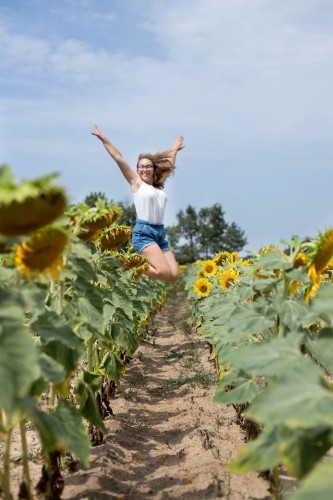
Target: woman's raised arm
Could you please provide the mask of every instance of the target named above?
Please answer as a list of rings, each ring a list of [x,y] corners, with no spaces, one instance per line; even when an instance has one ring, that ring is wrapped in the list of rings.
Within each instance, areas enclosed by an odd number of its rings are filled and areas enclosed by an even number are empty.
[[[94,125],[92,134],[99,138],[103,144],[105,148],[118,165],[121,171],[125,178],[129,183],[133,187],[139,185],[141,182],[139,175],[134,171],[123,157],[119,151],[100,131],[96,125]]]
[[[177,155],[178,151],[182,150],[185,146],[183,144],[184,139],[183,136],[179,136],[179,137],[176,141],[171,151],[170,160],[172,162],[173,166],[175,165],[176,155]]]

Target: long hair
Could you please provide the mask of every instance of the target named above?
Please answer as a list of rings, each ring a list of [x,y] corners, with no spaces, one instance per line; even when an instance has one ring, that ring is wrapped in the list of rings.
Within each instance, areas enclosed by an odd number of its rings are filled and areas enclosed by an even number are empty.
[[[175,167],[170,159],[171,154],[171,150],[166,150],[152,154],[148,153],[143,153],[139,155],[137,163],[138,168],[139,161],[144,158],[151,160],[153,164],[154,169],[153,186],[159,189],[163,189],[164,185],[165,179],[163,181],[163,174],[168,173],[168,176],[174,172]]]

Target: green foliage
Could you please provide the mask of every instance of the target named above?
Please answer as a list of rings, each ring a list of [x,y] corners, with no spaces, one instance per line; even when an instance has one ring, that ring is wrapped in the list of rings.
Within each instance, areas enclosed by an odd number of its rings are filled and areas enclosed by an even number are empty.
[[[189,204],[185,211],[181,210],[177,212],[177,224],[167,228],[170,243],[175,252],[178,261],[182,264],[194,261],[199,258],[208,258],[223,250],[230,251],[238,251],[242,249],[247,242],[244,232],[234,223],[228,224],[225,220],[221,204],[215,204],[210,207],[205,207],[197,210]]]
[[[219,403],[234,404],[247,420],[255,424],[260,432],[257,438],[247,443],[228,466],[229,471],[240,472],[274,470],[281,464],[288,468],[289,473],[302,481],[300,491],[293,498],[331,498],[331,479],[324,474],[331,475],[331,466],[317,465],[333,444],[333,386],[331,380],[332,371],[333,331],[332,324],[333,282],[329,273],[324,274],[325,278],[315,296],[309,300],[310,280],[306,266],[293,267],[297,253],[307,248],[299,237],[295,237],[284,252],[278,249],[270,249],[253,256],[248,267],[242,261],[229,255],[223,263],[217,266],[219,277],[214,274],[207,277],[211,285],[211,292],[203,298],[195,293],[194,286],[205,264],[199,262],[195,265],[187,268],[185,276],[186,288],[193,303],[193,320],[198,325],[199,333],[212,344],[213,354],[218,360],[220,376],[214,400]],[[225,289],[221,288],[220,277],[231,269],[237,278]]]
[[[45,452],[72,452],[88,467],[90,440],[82,422],[87,422],[106,431],[97,401],[101,396],[101,381],[104,376],[119,385],[126,366],[123,360],[133,355],[137,348],[139,339],[146,331],[146,324],[172,287],[166,283],[150,280],[144,276],[133,282],[130,271],[125,271],[116,256],[99,250],[93,241],[83,242],[79,237],[86,224],[99,222],[104,216],[108,222],[115,205],[107,205],[106,200],[98,194],[87,200],[95,205],[89,208],[87,204],[70,208],[62,221],[70,234],[70,245],[63,256],[64,268],[57,283],[42,276],[33,283],[19,276],[14,261],[14,252],[6,255],[6,267],[2,267],[2,260],[0,255],[0,391],[1,432],[5,434],[9,450],[11,432],[17,424],[29,418],[37,429]],[[24,193],[32,193],[50,184],[51,176],[30,183],[25,180]],[[3,459],[0,481],[9,497],[8,453]],[[12,185],[13,177],[8,167],[0,170],[0,190]],[[2,236],[1,243],[13,245],[13,240]],[[42,403],[47,398],[48,404]]]

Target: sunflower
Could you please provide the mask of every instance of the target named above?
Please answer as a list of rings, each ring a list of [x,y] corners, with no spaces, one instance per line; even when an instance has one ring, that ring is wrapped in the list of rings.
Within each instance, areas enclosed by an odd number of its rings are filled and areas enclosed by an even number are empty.
[[[104,229],[100,235],[97,240],[97,245],[100,251],[114,250],[122,246],[130,240],[132,230],[130,227],[122,225],[114,225]]]
[[[140,266],[133,269],[133,270],[131,273],[131,277],[134,281],[138,280],[139,277],[147,271],[148,271],[150,267],[148,263],[148,261]]]
[[[311,265],[315,268],[316,272],[321,272],[329,262],[333,254],[333,229],[329,229],[323,234],[321,234],[319,239],[315,247],[315,252],[313,253]]]
[[[230,268],[229,269],[225,271],[221,274],[220,283],[223,290],[224,291],[226,291],[231,285],[235,283],[235,282],[239,277],[239,273],[236,269]]]
[[[116,255],[122,264],[124,269],[127,270],[137,267],[139,267],[147,262],[146,258],[142,255],[138,253],[131,253],[130,255],[124,254],[118,254]]]
[[[302,267],[306,266],[309,260],[309,258],[302,252],[300,252],[296,255],[293,266],[295,268]]]
[[[46,277],[49,272],[56,282],[59,278],[59,274],[58,269],[64,270],[62,254],[69,240],[68,236],[63,229],[56,227],[47,227],[33,234],[30,239],[23,242],[17,247],[15,258],[15,263],[20,273],[24,275],[30,280],[33,272],[39,278],[41,271]]]
[[[213,275],[216,274],[217,270],[217,266],[215,261],[213,260],[207,260],[203,263],[201,271],[208,277]]]
[[[211,283],[206,279],[204,278],[200,278],[202,279],[197,280],[194,285],[194,289],[195,293],[201,297],[205,297],[205,296],[209,295],[210,292],[212,287]]]
[[[290,283],[290,284],[288,288],[288,292],[291,294],[295,294],[298,288],[302,283],[300,281],[294,280]]]
[[[283,255],[284,253],[284,252],[281,248],[272,246],[266,247],[265,246],[261,248],[259,252],[259,255],[264,255],[271,252],[276,251]]]
[[[66,199],[63,188],[53,186],[51,182],[55,176],[44,177],[30,182],[25,180],[20,185],[15,185],[12,173],[8,166],[3,166],[0,170],[0,233],[12,237],[29,234],[51,223],[56,219],[63,214],[66,204]]]
[[[327,265],[330,261],[333,255],[333,229],[328,229],[324,234],[320,234],[319,238],[312,246],[312,250],[310,258],[311,259],[311,263],[308,270],[308,275],[312,282],[312,286],[310,290],[306,296],[307,303],[311,297],[315,296],[321,282],[322,278],[322,273]]]
[[[231,255],[230,252],[226,251],[222,252],[221,252],[214,257],[214,262],[215,260],[216,265],[221,266],[223,266],[225,262],[229,259]]]

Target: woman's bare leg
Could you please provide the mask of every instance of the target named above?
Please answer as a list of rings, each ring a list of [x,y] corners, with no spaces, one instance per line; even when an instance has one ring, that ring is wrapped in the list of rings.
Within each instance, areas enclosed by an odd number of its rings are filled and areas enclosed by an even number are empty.
[[[168,250],[163,252],[165,258],[169,265],[171,273],[172,279],[172,281],[176,281],[179,277],[179,268],[174,255],[172,251],[170,250]]]
[[[178,269],[177,264],[171,251],[170,250],[163,252],[157,244],[152,244],[142,250],[142,254],[147,260],[151,268],[144,274],[152,278],[170,282],[175,282],[178,277]]]

